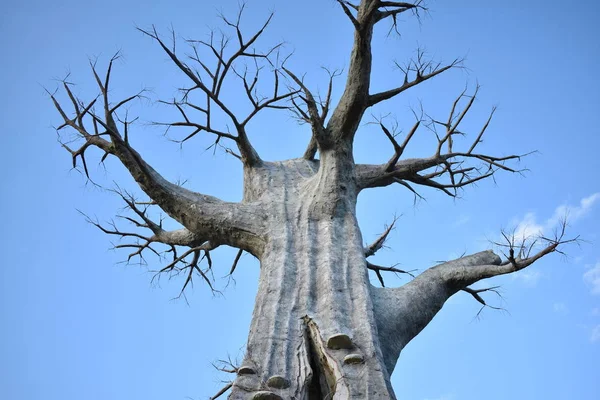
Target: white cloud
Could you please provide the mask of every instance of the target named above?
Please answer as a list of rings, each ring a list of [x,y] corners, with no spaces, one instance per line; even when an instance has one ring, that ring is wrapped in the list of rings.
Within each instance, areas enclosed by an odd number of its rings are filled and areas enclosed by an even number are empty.
[[[531,212],[525,214],[523,218],[513,222],[514,232],[515,239],[520,242],[527,238],[536,237],[543,234],[547,234],[559,226],[565,217],[571,223],[581,219],[588,215],[594,205],[600,201],[600,191],[580,200],[579,205],[574,206],[564,205],[558,206],[551,217],[547,219],[544,223],[538,222],[535,213]]]
[[[600,341],[600,325],[596,325],[592,330],[591,336],[590,337],[590,341],[593,343]]]
[[[517,280],[522,282],[526,286],[532,287],[536,286],[538,282],[542,276],[542,273],[536,270],[525,269],[511,275],[513,280]]]
[[[600,191],[582,199],[579,207],[573,207],[570,211],[570,217],[574,220],[581,218],[587,215],[591,209],[594,204],[600,201]]]
[[[546,225],[550,228],[554,227],[559,224],[562,219],[566,217],[569,222],[574,222],[586,216],[591,210],[595,203],[600,202],[600,191],[582,199],[581,200],[578,206],[572,206],[562,205],[556,208],[552,217],[548,219]]]
[[[561,302],[556,302],[558,303],[554,303],[553,308],[554,312],[555,312],[559,314],[567,314],[568,312],[568,308],[565,304]]]
[[[597,308],[592,309],[591,314],[591,315],[596,316],[600,316],[600,308],[597,307]]]
[[[517,223],[514,229],[514,236],[517,243],[519,243],[530,237],[535,237],[539,236],[543,233],[544,227],[536,222],[535,214],[530,212],[526,214],[522,220]]]
[[[470,221],[471,217],[463,214],[464,215],[460,215],[454,223],[454,227],[458,227],[466,224]]]
[[[590,269],[583,274],[583,278],[587,285],[590,286],[591,293],[596,295],[600,295],[600,262],[597,262],[595,266]]]

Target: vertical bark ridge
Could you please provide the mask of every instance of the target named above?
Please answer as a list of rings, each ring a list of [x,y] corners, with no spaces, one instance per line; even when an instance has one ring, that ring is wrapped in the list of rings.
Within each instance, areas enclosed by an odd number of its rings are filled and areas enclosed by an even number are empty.
[[[267,183],[267,190],[253,192],[269,205],[270,230],[268,242],[262,255],[259,285],[244,364],[253,366],[255,373],[239,375],[234,384],[230,399],[277,398],[314,400],[315,392],[309,393],[311,385],[323,379],[325,371],[335,377],[335,388],[327,399],[394,399],[379,347],[364,256],[362,240],[354,213],[355,196],[344,189],[339,194],[340,181],[336,175],[343,174],[338,165],[315,172],[311,163],[301,160],[283,162],[267,164],[252,181]],[[342,346],[330,346],[330,339],[337,336],[349,337],[352,343],[344,342]],[[307,337],[307,321],[312,323]]]

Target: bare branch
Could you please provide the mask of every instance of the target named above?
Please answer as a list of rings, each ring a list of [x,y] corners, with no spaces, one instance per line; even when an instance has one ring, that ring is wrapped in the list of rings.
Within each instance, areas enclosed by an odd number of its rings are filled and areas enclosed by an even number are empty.
[[[266,109],[288,109],[284,102],[297,94],[296,90],[284,91],[280,82],[282,64],[279,60],[279,52],[284,43],[279,43],[263,52],[257,51],[253,47],[271,22],[273,14],[270,14],[262,26],[246,40],[240,26],[245,5],[241,4],[236,18],[231,19],[223,15],[219,15],[228,30],[233,30],[237,43],[233,42],[223,31],[211,32],[208,40],[185,39],[193,52],[186,57],[193,62],[189,64],[175,52],[175,37],[173,33],[173,45],[170,49],[160,37],[154,27],[150,30],[137,29],[156,41],[176,65],[192,82],[192,86],[181,89],[182,99],[163,103],[175,106],[181,115],[185,113],[183,108],[191,108],[200,112],[203,122],[193,121],[191,116],[183,115],[185,121],[173,123],[157,123],[168,128],[175,127],[186,127],[192,130],[179,143],[189,140],[201,131],[216,135],[215,141],[211,147],[219,146],[222,138],[233,140],[239,149],[241,160],[248,166],[260,165],[261,161],[256,151],[250,143],[246,129],[247,125],[257,114]],[[225,83],[229,77],[237,77],[252,108],[246,116],[237,116],[223,100],[221,94]],[[213,126],[214,112],[215,107],[226,114],[234,127],[235,135]],[[265,69],[270,69],[272,74],[271,96],[261,96],[258,87]],[[204,104],[199,105],[190,100],[196,90],[200,92]],[[207,50],[215,65],[211,68],[211,62],[203,59],[202,48]],[[255,66],[252,72],[248,70],[247,60]],[[195,69],[192,64],[198,64]]]
[[[256,40],[262,31],[261,29],[249,42],[243,44],[237,52],[226,61],[221,58],[227,42],[223,41],[219,51],[212,43],[207,44],[219,59],[217,70],[209,74],[213,79],[212,88],[205,85],[200,76],[175,54],[174,50],[175,46],[171,49],[164,43],[153,26],[151,31],[138,28],[138,30],[156,41],[179,69],[191,80],[194,86],[184,90],[184,103],[188,103],[187,98],[192,91],[199,89],[206,97],[206,107],[194,107],[205,112],[207,124],[191,124],[189,120],[182,124],[173,126],[189,126],[195,129],[185,140],[204,130],[208,132],[218,134],[217,142],[220,137],[226,137],[211,128],[211,104],[214,104],[230,118],[237,131],[237,136],[228,137],[236,142],[245,164],[252,165],[260,163],[260,158],[250,143],[245,130],[245,124],[249,121],[240,121],[231,109],[222,102],[219,96],[222,84],[234,61],[239,57],[257,57],[257,55],[245,53],[246,49]],[[204,68],[208,67],[197,58]],[[181,105],[177,104],[179,111]]]
[[[376,15],[376,21],[378,22],[384,19],[392,18],[392,26],[390,30],[394,30],[395,32],[399,34],[398,27],[397,16],[407,11],[412,11],[419,19],[419,11],[427,11],[427,8],[422,5],[424,1],[419,1],[415,3],[400,2],[386,1],[379,1],[379,11]]]
[[[352,13],[349,7],[349,6],[352,7],[352,5],[345,1],[341,0],[337,0],[346,15],[350,20],[358,32],[361,28],[360,24]],[[354,6],[355,10],[358,10],[358,7]]]
[[[177,299],[185,295],[185,291],[189,284],[193,286],[194,274],[198,274],[210,288],[213,294],[221,293],[214,288],[211,278],[208,275],[212,268],[212,261],[209,252],[219,246],[209,242],[205,242],[199,246],[191,247],[178,257],[175,249],[172,250],[173,256],[173,261],[155,273],[152,281],[158,280],[162,274],[168,274],[169,278],[176,276],[186,271],[185,279]],[[200,261],[207,260],[208,267],[205,269],[200,268]],[[189,258],[191,255],[191,261]]]
[[[351,18],[355,28],[353,46],[351,51],[347,79],[343,93],[326,126],[333,136],[346,141],[352,141],[368,105],[369,91],[371,80],[372,56],[371,44],[374,26],[376,22],[374,16],[378,11],[379,0],[367,0],[360,3],[356,10],[356,17],[353,17],[349,7],[354,8],[351,4],[343,1],[338,1],[347,16]]]
[[[383,288],[385,286],[381,272],[391,272],[398,273],[407,274],[414,278],[416,276],[412,273],[416,271],[417,270],[413,270],[409,271],[399,269],[395,267],[395,265],[391,267],[386,267],[373,264],[367,261],[367,269],[375,271],[376,274]]]
[[[218,398],[224,394],[232,388],[233,382],[229,382],[221,389],[214,395],[212,397],[211,396],[209,400],[214,400]]]
[[[487,307],[496,310],[504,310],[503,308],[490,305],[483,299],[480,294],[487,292],[491,292],[495,293],[498,297],[502,298],[502,297],[499,291],[499,286],[495,286],[491,287],[478,289],[475,289],[467,287],[461,290],[469,294],[478,302],[482,305],[475,317],[478,318],[483,310]]]
[[[326,145],[328,139],[326,133],[321,116],[318,111],[317,102],[311,92],[301,79],[288,69],[284,67],[283,69],[289,76],[300,88],[303,93],[303,96],[298,96],[304,103],[307,107],[307,111],[306,113],[294,102],[295,109],[299,112],[303,119],[307,120],[311,125],[313,136],[322,148]]]
[[[376,121],[386,136],[391,142],[394,149],[394,154],[386,164],[384,167],[384,172],[390,172],[392,171],[402,155],[406,147],[419,127],[421,123],[421,118],[417,118],[416,122],[406,136],[402,144],[399,144],[396,140],[396,136],[398,135],[395,131],[397,127],[397,122],[392,131],[385,126],[381,118]]]
[[[325,99],[319,102],[321,109],[321,114],[320,116],[321,124],[324,125],[330,109],[331,103],[331,98],[333,87],[333,80],[337,77],[341,75],[342,71],[340,70],[336,70],[330,71],[329,69],[322,67],[327,72],[329,76],[328,87]]]
[[[256,232],[253,222],[248,217],[244,217],[253,206],[225,202],[213,197],[190,191],[168,181],[152,168],[130,144],[128,139],[130,125],[135,119],[130,119],[126,111],[124,120],[117,115],[119,107],[135,98],[141,98],[143,91],[118,102],[116,107],[111,105],[107,89],[110,84],[112,65],[118,55],[110,60],[105,79],[101,81],[95,63],[91,63],[92,73],[99,87],[100,95],[87,104],[76,98],[66,84],[65,91],[73,105],[75,114],[73,118],[69,117],[54,94],[48,92],[53,103],[63,120],[63,124],[57,128],[61,144],[72,156],[74,168],[77,164],[77,158],[81,159],[85,173],[89,177],[88,163],[85,158],[86,150],[95,146],[104,152],[101,162],[109,155],[116,156],[147,195],[170,216],[183,225],[191,232],[205,238],[251,251],[247,241],[249,232]],[[77,149],[71,143],[61,140],[60,131],[71,128],[77,135],[76,141],[82,141]],[[93,110],[99,96],[102,100],[103,118]],[[91,119],[94,129],[90,132],[83,123],[87,119]],[[116,123],[122,123],[124,130],[123,136]],[[235,243],[231,241],[232,237],[231,233],[240,231],[241,236],[233,235]],[[144,240],[145,236],[137,239]]]
[[[517,238],[514,232],[509,236],[505,231],[501,231],[501,234],[505,240],[505,243],[493,243],[501,247],[508,249],[509,255],[505,254],[506,260],[500,264],[502,269],[497,275],[518,271],[527,267],[546,255],[555,252],[564,255],[564,253],[559,247],[563,245],[573,243],[578,244],[582,241],[579,236],[569,238],[565,238],[567,226],[568,226],[566,215],[559,222],[559,226],[554,230],[552,238],[542,235],[531,237],[525,237]],[[534,250],[540,246],[544,246],[535,253]],[[508,272],[505,267],[508,267]]]
[[[504,261],[490,251],[479,253],[443,264],[430,269],[439,275],[451,287],[460,290],[480,280],[492,277],[512,273],[524,269],[545,256],[554,252],[564,254],[560,247],[567,244],[580,242],[579,237],[565,238],[567,223],[563,220],[551,239],[541,235],[537,238],[517,238],[513,235],[507,235],[504,231],[502,234],[506,241],[504,244],[498,244],[509,250],[508,258]],[[533,254],[533,250],[539,246],[543,246]]]
[[[235,271],[237,267],[239,261],[243,253],[243,251],[244,250],[240,249],[237,254],[234,260],[231,268],[228,275],[232,275]]]
[[[394,147],[394,155],[386,164],[378,165],[356,165],[356,172],[360,188],[388,186],[393,183],[399,183],[405,186],[409,182],[437,189],[452,197],[457,196],[459,189],[476,183],[484,179],[492,177],[498,170],[519,173],[525,171],[510,166],[509,161],[516,161],[529,154],[503,156],[499,157],[486,154],[474,153],[475,148],[479,145],[495,111],[494,107],[489,116],[477,135],[466,151],[455,151],[454,136],[467,136],[459,128],[474,103],[479,87],[477,86],[472,96],[467,96],[464,90],[453,102],[450,113],[445,122],[429,117],[430,122],[424,126],[435,133],[438,141],[436,149],[433,155],[427,158],[407,159],[401,159],[404,149],[419,127],[423,125],[420,117],[401,145],[395,140],[396,134],[385,126],[379,121],[382,129]],[[458,105],[463,99],[467,99],[466,105],[458,112]],[[439,125],[446,131],[440,135],[437,129]],[[413,187],[407,186],[413,193],[417,194]],[[467,162],[475,162],[469,166]]]
[[[365,247],[365,257],[367,258],[373,256],[376,252],[382,248],[389,234],[394,227],[395,224],[399,217],[394,217],[392,223],[386,227],[384,231],[374,242],[369,245]]]
[[[382,92],[370,95],[367,102],[368,107],[389,99],[415,86],[440,74],[452,68],[459,67],[462,63],[462,59],[456,59],[448,64],[444,65],[425,59],[425,54],[423,50],[419,49],[415,60],[411,60],[408,64],[402,66],[396,63],[396,65],[404,75],[404,81],[401,86]],[[414,74],[414,78],[410,78],[410,74]]]

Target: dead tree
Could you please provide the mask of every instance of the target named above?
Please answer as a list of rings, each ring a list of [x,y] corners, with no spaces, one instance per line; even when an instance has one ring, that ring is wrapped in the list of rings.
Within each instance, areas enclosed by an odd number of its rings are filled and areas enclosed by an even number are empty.
[[[132,257],[165,251],[171,258],[159,273],[182,274],[183,289],[198,276],[213,290],[210,252],[221,245],[240,249],[230,272],[234,271],[243,251],[260,259],[260,280],[243,364],[230,368],[235,377],[218,395],[230,390],[229,399],[395,399],[389,379],[403,348],[427,325],[450,297],[463,290],[484,306],[488,305],[481,295],[496,288],[474,289],[470,285],[484,279],[521,270],[566,243],[564,229],[551,238],[540,238],[536,244],[517,243],[506,234],[506,260],[488,250],[431,267],[400,288],[381,288],[371,285],[367,272],[372,269],[383,284],[382,272],[406,272],[393,267],[378,266],[366,260],[382,247],[391,227],[374,243],[365,247],[356,219],[356,200],[362,190],[399,184],[416,196],[423,185],[452,196],[465,187],[492,176],[498,171],[519,172],[513,164],[521,155],[492,155],[478,151],[494,111],[466,145],[458,139],[467,135],[460,129],[478,93],[460,93],[444,118],[418,116],[402,138],[381,120],[376,122],[391,144],[391,158],[381,165],[356,164],[353,157],[353,141],[367,110],[451,69],[462,66],[460,59],[444,64],[431,61],[421,52],[401,68],[400,84],[380,92],[371,91],[372,39],[375,26],[387,20],[395,31],[398,17],[427,11],[420,1],[413,3],[376,0],[361,0],[359,4],[336,0],[352,26],[354,38],[343,93],[337,104],[332,104],[332,83],[339,72],[331,72],[327,93],[322,97],[308,87],[301,75],[289,69],[278,45],[259,52],[256,44],[272,18],[250,36],[240,29],[241,10],[236,19],[221,18],[231,37],[216,31],[205,40],[187,40],[187,55],[175,49],[175,35],[166,39],[154,29],[140,30],[158,44],[189,83],[178,98],[165,102],[178,112],[179,120],[155,123],[168,129],[185,131],[181,143],[201,134],[214,136],[215,144],[240,160],[244,174],[243,200],[236,204],[184,188],[163,178],[129,142],[132,121],[124,110],[129,103],[145,94],[140,92],[124,99],[111,99],[110,84],[114,57],[101,75],[94,63],[90,66],[100,94],[86,102],[74,95],[69,82],[63,81],[64,102],[54,93],[49,94],[62,119],[58,131],[72,130],[79,141],[61,143],[71,153],[74,166],[80,165],[88,178],[87,149],[96,148],[102,151],[101,161],[113,156],[124,165],[149,200],[143,202],[121,189],[116,190],[131,213],[123,217],[135,226],[132,231],[90,220],[107,234],[133,240],[116,247],[133,249]],[[267,108],[289,112],[312,129],[311,140],[299,158],[273,162],[262,159],[250,141],[249,122]],[[439,141],[428,158],[404,158],[404,153],[412,138],[425,128],[435,132]],[[225,82],[237,82],[250,107],[243,116],[230,109],[224,95]],[[169,232],[148,211],[157,207],[182,226]],[[215,123],[216,114],[227,119],[227,125]]]

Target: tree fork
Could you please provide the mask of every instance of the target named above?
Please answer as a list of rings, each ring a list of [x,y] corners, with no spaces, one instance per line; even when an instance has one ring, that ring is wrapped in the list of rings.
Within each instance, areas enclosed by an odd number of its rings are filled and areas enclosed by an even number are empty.
[[[509,163],[519,160],[520,155],[496,156],[475,151],[488,127],[494,108],[476,137],[460,151],[459,138],[466,135],[460,126],[473,104],[478,88],[468,97],[465,90],[453,101],[448,118],[423,120],[423,112],[401,144],[381,120],[377,121],[392,145],[393,154],[387,163],[372,165],[354,163],[352,142],[367,109],[460,65],[458,58],[445,66],[425,59],[422,50],[401,69],[403,83],[380,93],[370,93],[372,53],[370,48],[376,23],[388,19],[396,31],[398,14],[423,10],[422,1],[410,3],[376,0],[361,0],[358,4],[337,0],[352,24],[354,39],[345,87],[337,106],[330,105],[332,80],[336,72],[331,73],[326,100],[320,101],[278,55],[281,43],[264,52],[252,49],[271,20],[271,16],[253,36],[245,39],[240,29],[241,10],[236,21],[222,19],[238,40],[232,52],[225,34],[218,41],[213,31],[208,40],[189,40],[193,55],[184,59],[152,29],[141,31],[156,41],[190,85],[182,89],[181,99],[161,103],[175,107],[182,120],[158,125],[192,130],[180,143],[202,132],[216,137],[213,146],[223,146],[220,140],[234,142],[240,154],[226,147],[226,151],[242,161],[244,173],[243,201],[232,203],[186,189],[165,179],[129,144],[132,119],[118,117],[120,107],[141,96],[142,92],[111,105],[108,88],[114,57],[108,65],[105,80],[101,80],[93,63],[92,72],[101,93],[91,102],[83,102],[73,94],[66,80],[62,85],[76,115],[71,118],[52,92],[50,96],[63,121],[56,131],[71,128],[82,143],[73,150],[71,142],[60,142],[71,155],[75,167],[79,159],[89,180],[85,150],[95,146],[104,153],[100,161],[115,155],[150,199],[146,205],[159,207],[186,229],[163,231],[161,223],[153,222],[132,196],[121,196],[134,216],[123,219],[152,233],[135,233],[89,220],[107,234],[136,240],[116,247],[137,249],[131,256],[141,256],[146,249],[160,255],[151,245],[164,244],[174,259],[160,271],[177,274],[187,268],[184,290],[196,272],[213,288],[208,275],[198,265],[204,258],[212,269],[209,251],[223,244],[240,249],[230,271],[234,272],[242,250],[260,258],[260,278],[245,357],[233,383],[225,388],[231,390],[230,399],[340,399],[395,399],[389,380],[402,349],[431,321],[449,297],[462,290],[471,294],[480,304],[487,305],[480,294],[488,290],[468,287],[480,280],[521,270],[549,253],[561,251],[558,246],[578,239],[564,239],[566,222],[554,237],[539,237],[537,242],[516,244],[514,238],[504,234],[509,255],[505,261],[489,250],[431,267],[400,288],[375,288],[369,283],[368,269],[374,270],[383,283],[380,272],[405,272],[392,267],[382,267],[366,262],[382,245],[392,226],[373,244],[365,248],[356,217],[356,203],[359,191],[399,183],[418,197],[417,186],[433,188],[454,197],[460,189],[492,176],[498,171],[521,172]],[[249,121],[266,109],[290,111],[311,126],[312,136],[303,158],[272,162],[261,159],[250,142]],[[430,157],[406,159],[403,152],[418,130],[424,127],[434,132],[439,142]],[[251,106],[245,117],[236,116],[220,94],[231,78],[241,84],[243,96]],[[265,66],[273,74],[268,97],[258,94],[257,83]],[[199,48],[204,48],[213,58],[215,66],[200,59]],[[213,109],[230,121],[217,128]],[[97,98],[103,102],[101,116],[94,113]],[[241,65],[255,65],[255,71],[244,70]]]

